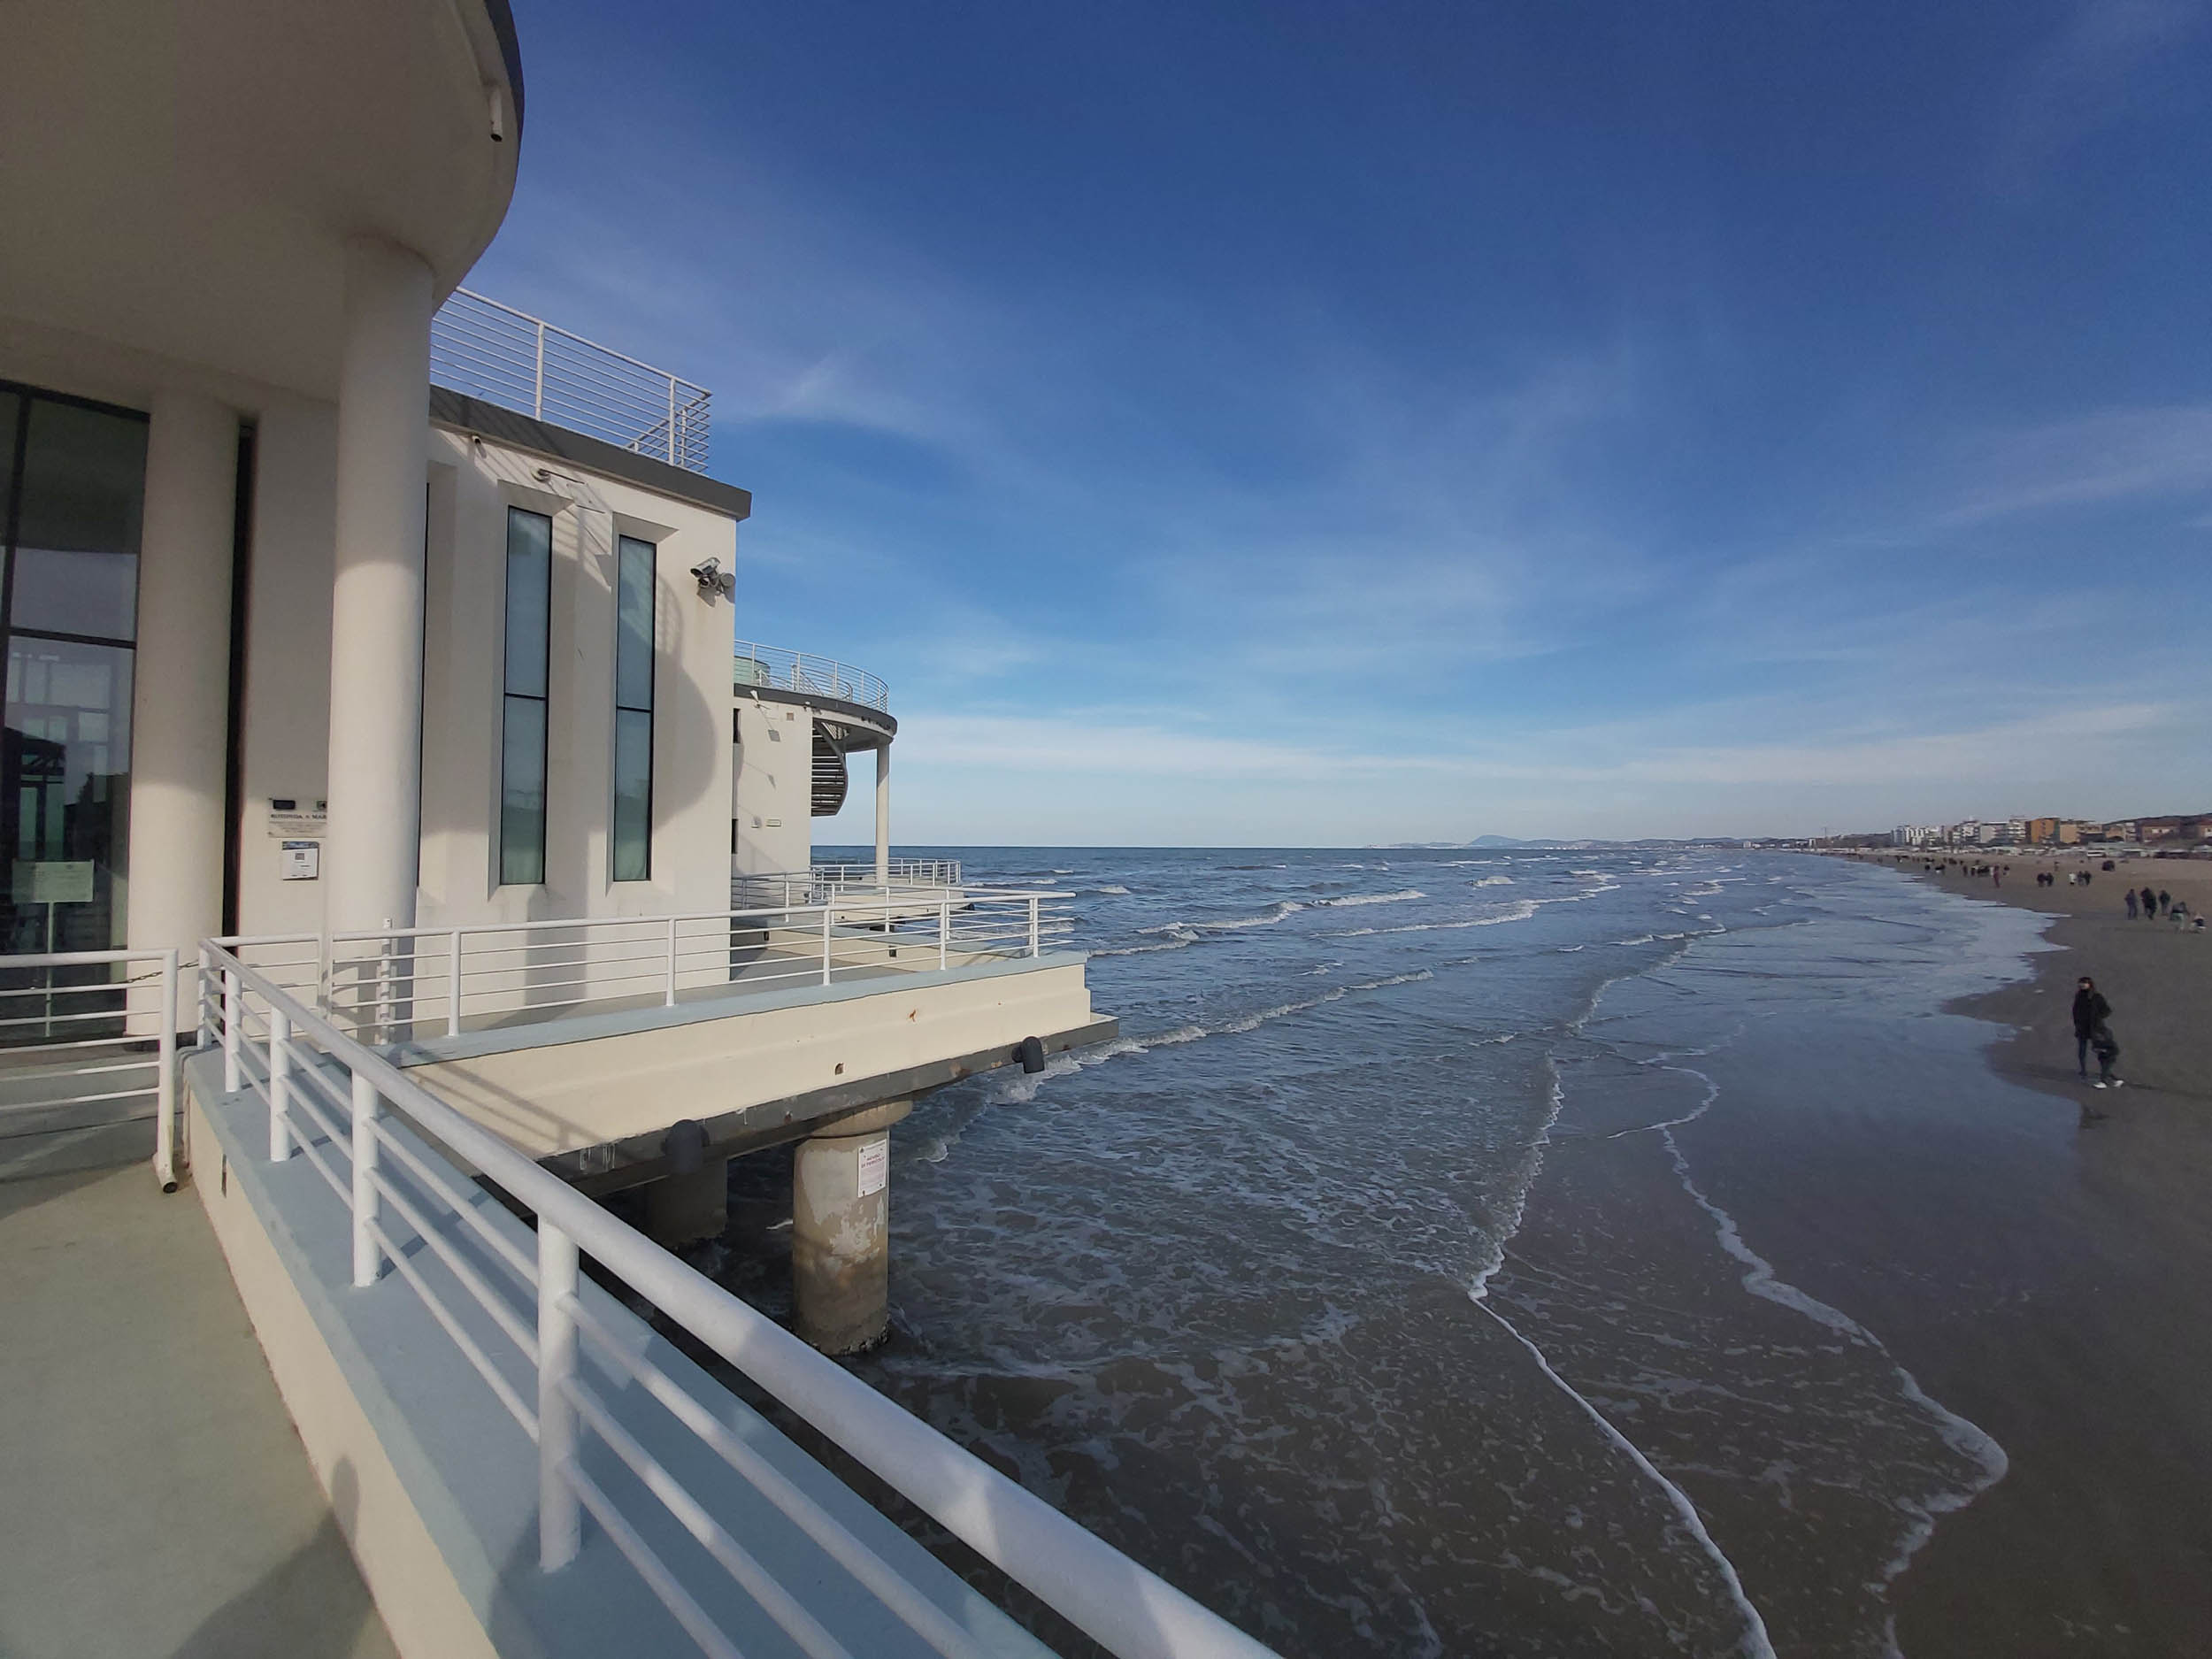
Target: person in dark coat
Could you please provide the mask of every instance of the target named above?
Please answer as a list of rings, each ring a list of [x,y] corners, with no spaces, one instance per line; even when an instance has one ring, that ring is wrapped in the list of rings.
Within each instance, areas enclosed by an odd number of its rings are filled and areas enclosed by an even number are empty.
[[[2164,914],[2170,908],[2171,902],[2170,893],[2166,890],[2161,889],[2157,895],[2160,911]]]
[[[2154,890],[2147,886],[2140,891],[2140,898],[2146,919],[2154,919],[2156,915],[2156,905],[2157,896]]]
[[[2128,889],[2124,895],[2125,910],[2128,919],[2137,919],[2139,916],[2139,907],[2138,895],[2134,889]]]
[[[2078,1069],[2082,1079],[2087,1079],[2087,1058],[2098,1032],[2104,1028],[2111,1012],[2109,1002],[2095,987],[2093,978],[2085,975],[2079,979],[2072,1007],[2073,1023],[2078,1043]],[[2109,1077],[2109,1064],[2104,1061],[2101,1051],[2101,1071]]]

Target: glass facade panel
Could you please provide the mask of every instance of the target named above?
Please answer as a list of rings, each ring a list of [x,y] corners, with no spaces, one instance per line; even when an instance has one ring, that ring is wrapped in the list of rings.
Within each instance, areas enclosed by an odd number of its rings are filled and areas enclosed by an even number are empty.
[[[503,715],[500,836],[500,882],[504,885],[540,884],[545,879],[546,757],[546,703],[541,699],[511,696],[506,698]]]
[[[650,543],[627,536],[618,539],[611,847],[611,879],[617,881],[650,879],[657,549]]]
[[[0,567],[0,625],[7,647],[4,736],[0,741],[0,949],[11,953],[112,949],[127,943],[128,812],[136,583],[146,428],[142,416],[0,385],[0,526],[4,526],[4,565]]]
[[[501,885],[535,885],[546,879],[547,757],[550,595],[550,518],[511,507],[508,522],[500,819],[498,849]]]
[[[134,640],[137,561],[136,555],[42,549],[27,543],[15,551],[12,626],[126,641]]]
[[[508,693],[541,697],[546,695],[549,641],[550,519],[543,515],[510,508],[508,518],[507,557],[505,688]]]

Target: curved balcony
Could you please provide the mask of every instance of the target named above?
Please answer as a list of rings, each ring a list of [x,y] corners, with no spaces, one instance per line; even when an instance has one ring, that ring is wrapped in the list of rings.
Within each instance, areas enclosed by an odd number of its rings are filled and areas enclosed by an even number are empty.
[[[887,714],[888,687],[881,679],[851,665],[814,655],[740,641],[735,647],[733,685],[736,689],[758,688],[831,699]]]

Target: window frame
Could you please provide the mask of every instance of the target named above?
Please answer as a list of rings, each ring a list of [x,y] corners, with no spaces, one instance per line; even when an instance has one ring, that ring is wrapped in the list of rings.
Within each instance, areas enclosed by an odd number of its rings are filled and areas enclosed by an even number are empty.
[[[497,887],[544,886],[547,875],[550,816],[549,759],[552,606],[552,515],[510,503],[506,507],[506,534],[503,549],[503,579],[500,742],[494,856]],[[540,690],[534,694],[511,690],[510,667],[516,643],[513,609],[515,528],[518,515],[539,520],[544,524],[543,633],[540,653]],[[539,710],[537,772],[540,803],[536,841],[536,876],[527,879],[510,876],[508,826],[510,734],[513,703],[534,701]]]
[[[616,535],[609,789],[608,848],[610,884],[652,880],[656,772],[658,640],[657,618],[659,543],[618,531]],[[620,833],[625,714],[644,716],[644,784],[642,810],[641,859],[634,871],[625,873],[625,845]],[[624,702],[625,603],[632,549],[641,555],[647,629],[644,637],[644,703],[642,707]]]

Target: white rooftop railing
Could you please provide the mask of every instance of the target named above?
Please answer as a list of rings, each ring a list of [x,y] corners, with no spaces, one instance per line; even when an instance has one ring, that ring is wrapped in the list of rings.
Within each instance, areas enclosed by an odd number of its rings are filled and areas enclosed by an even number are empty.
[[[1270,1651],[903,1409],[466,1118],[229,950],[211,942],[201,947],[201,1017],[209,1042],[220,1047],[227,1092],[248,1091],[266,1108],[270,1159],[305,1158],[350,1215],[352,1283],[366,1289],[390,1270],[403,1278],[535,1447],[541,1571],[557,1571],[578,1555],[585,1517],[593,1518],[703,1652],[723,1659],[740,1651],[702,1607],[703,1566],[666,1561],[641,1531],[639,1508],[657,1502],[797,1646],[819,1659],[847,1654],[793,1594],[871,1597],[946,1659],[979,1654],[976,1640],[818,1503],[780,1476],[643,1352],[620,1340],[579,1296],[580,1255],[675,1324],[1119,1659],[1269,1659]],[[718,1460],[814,1541],[851,1578],[850,1585],[781,1586],[680,1476],[695,1459],[671,1467],[647,1450],[590,1388],[579,1358],[585,1353],[636,1384],[698,1441],[697,1457]],[[476,1188],[424,1149],[417,1134],[449,1149],[536,1224],[534,1257],[481,1212]],[[506,1340],[478,1340],[432,1286],[414,1240],[442,1262]],[[583,1468],[584,1445],[594,1435],[639,1479],[629,1511]]]
[[[757,687],[818,695],[887,712],[887,687],[881,679],[863,670],[824,657],[741,641],[735,647],[733,685],[738,688]]]
[[[457,289],[433,318],[429,375],[432,382],[693,472],[704,472],[708,460],[711,394],[703,388],[466,289]]]

